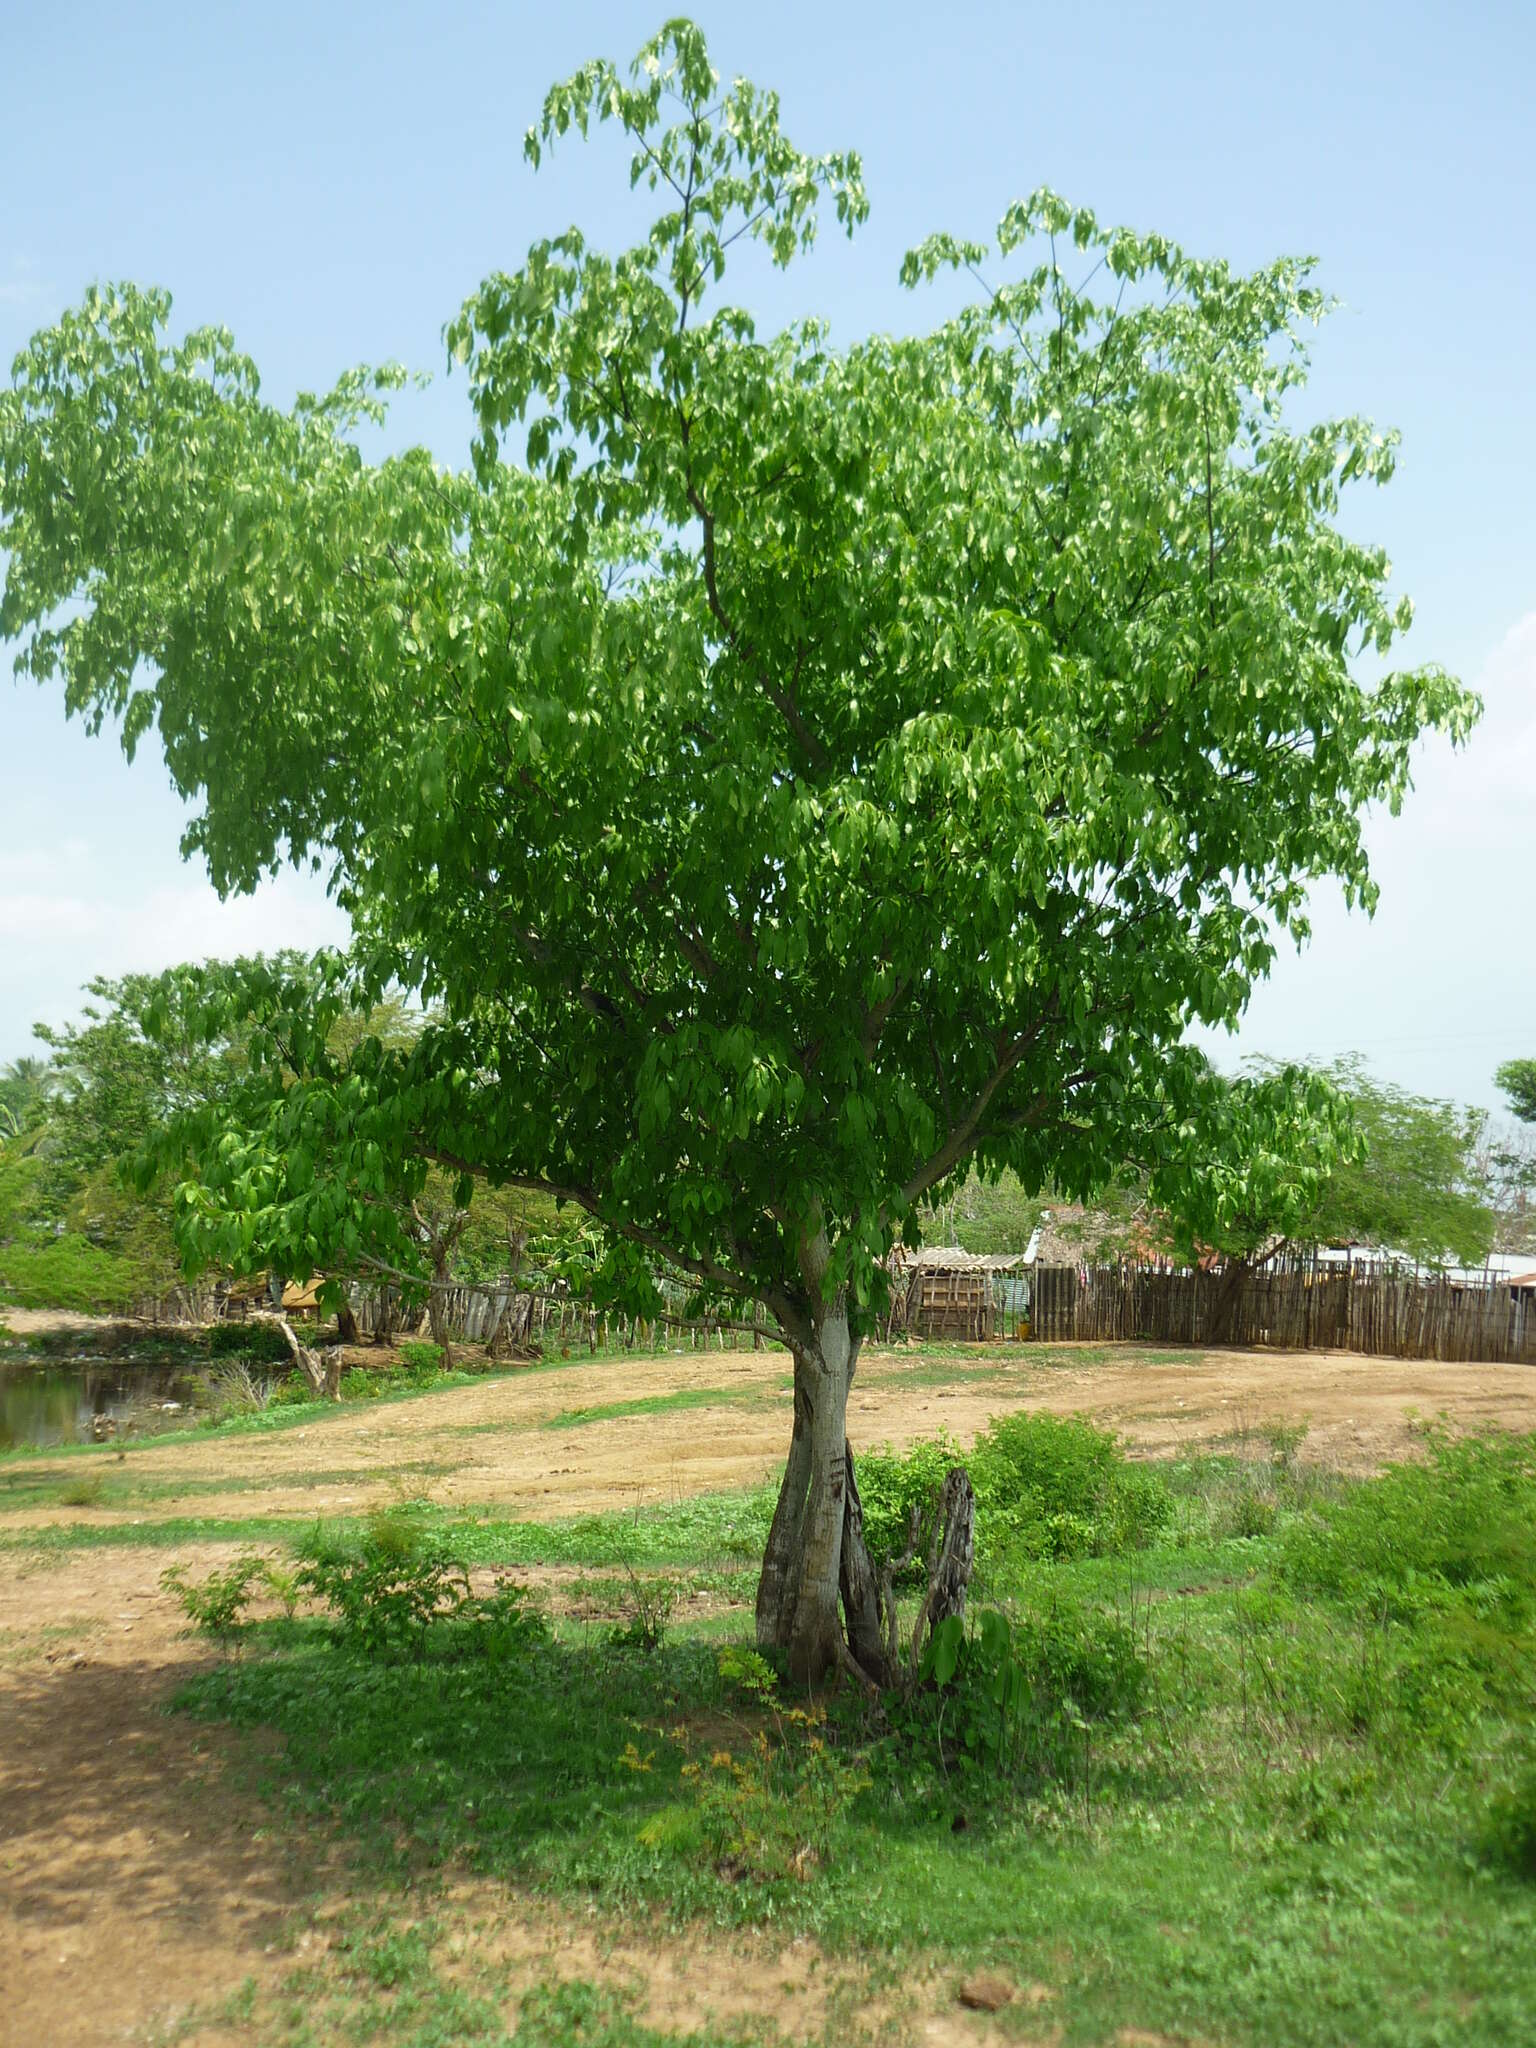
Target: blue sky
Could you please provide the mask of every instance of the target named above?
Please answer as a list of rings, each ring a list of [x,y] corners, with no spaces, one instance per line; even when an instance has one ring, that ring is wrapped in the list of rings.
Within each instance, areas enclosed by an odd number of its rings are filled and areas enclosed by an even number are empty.
[[[1352,504],[1350,524],[1385,544],[1418,614],[1406,657],[1444,662],[1488,696],[1486,725],[1463,755],[1428,749],[1404,816],[1371,827],[1384,901],[1373,925],[1320,897],[1314,946],[1281,962],[1222,1061],[1246,1051],[1321,1057],[1356,1049],[1405,1086],[1489,1103],[1498,1060],[1536,1047],[1536,650],[1536,154],[1531,139],[1536,12],[1529,4],[1035,7],[788,2],[771,8],[699,4],[717,66],[778,87],[788,130],[803,147],[862,151],[873,215],[852,246],[829,233],[811,262],[737,289],[766,320],[816,310],[842,334],[916,325],[928,309],[895,282],[901,251],[935,226],[984,234],[1010,200],[1045,182],[1098,211],[1246,264],[1307,250],[1345,306],[1317,337],[1311,402],[1321,411],[1363,411],[1404,432],[1394,485]],[[424,440],[447,462],[465,459],[468,417],[462,382],[443,375],[442,324],[488,269],[517,264],[530,240],[579,219],[592,240],[618,242],[635,218],[615,145],[564,148],[536,178],[521,160],[521,138],[549,83],[595,53],[628,59],[662,14],[633,4],[171,6],[12,3],[4,19],[7,118],[0,135],[0,354],[5,358],[96,279],[131,278],[173,290],[177,324],[228,323],[278,399],[360,361],[395,359],[438,374],[396,410],[391,440]],[[150,747],[129,768],[109,738],[89,741],[50,695],[0,680],[0,1060],[28,1049],[32,1020],[69,1015],[89,974],[343,935],[319,885],[291,875],[229,906],[176,853],[184,813]]]

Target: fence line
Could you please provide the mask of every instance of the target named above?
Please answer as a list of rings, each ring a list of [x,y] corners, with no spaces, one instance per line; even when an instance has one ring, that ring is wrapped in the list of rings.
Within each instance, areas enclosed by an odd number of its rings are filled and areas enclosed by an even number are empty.
[[[1469,1287],[1433,1280],[1355,1274],[1346,1269],[1299,1267],[1234,1277],[1220,1271],[1179,1272],[1130,1266],[1109,1268],[1054,1267],[1035,1270],[1030,1332],[1039,1341],[1133,1341],[1194,1345],[1222,1343],[1244,1348],[1335,1349],[1370,1355],[1438,1360],[1536,1363],[1536,1304],[1529,1291],[1501,1285]]]
[[[1536,1299],[1531,1290],[1498,1285],[1470,1286],[1306,1264],[1240,1275],[1219,1271],[1176,1271],[1128,1264],[1108,1267],[1042,1266],[1031,1271],[1027,1320],[997,1297],[959,1327],[943,1302],[931,1315],[915,1298],[896,1302],[875,1336],[887,1340],[900,1333],[985,1341],[1028,1334],[1036,1342],[1135,1342],[1194,1347],[1224,1344],[1247,1349],[1327,1349],[1444,1362],[1536,1363]],[[597,1310],[563,1292],[502,1287],[451,1287],[443,1298],[448,1328],[454,1340],[609,1350],[655,1349],[669,1332],[682,1349],[760,1349],[783,1341],[760,1303],[740,1319],[663,1315],[652,1320]],[[415,1327],[419,1308],[403,1323],[395,1290],[356,1288],[350,1298],[361,1335],[373,1335],[384,1322],[395,1335]],[[159,1302],[141,1304],[140,1314],[153,1321],[207,1321],[221,1312],[209,1291],[180,1288]]]

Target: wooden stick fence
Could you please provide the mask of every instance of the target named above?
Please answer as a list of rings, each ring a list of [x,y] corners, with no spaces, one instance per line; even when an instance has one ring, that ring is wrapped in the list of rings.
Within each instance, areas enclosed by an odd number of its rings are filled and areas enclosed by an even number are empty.
[[[1456,1361],[1536,1363],[1536,1303],[1530,1291],[1502,1286],[1454,1286],[1444,1282],[1308,1266],[1245,1275],[1235,1286],[1222,1272],[1178,1272],[1128,1266],[1112,1268],[1042,1267],[1034,1272],[1030,1332],[1039,1341],[1136,1341],[1175,1345],[1228,1344],[1241,1348],[1336,1349],[1369,1355]]]

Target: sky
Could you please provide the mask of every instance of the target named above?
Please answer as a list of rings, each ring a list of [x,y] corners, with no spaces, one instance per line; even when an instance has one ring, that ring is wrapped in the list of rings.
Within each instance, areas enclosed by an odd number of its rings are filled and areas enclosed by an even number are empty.
[[[1536,150],[1531,144],[1536,11],[1526,0],[1258,5],[931,5],[908,0],[783,0],[772,8],[698,0],[716,67],[778,89],[787,130],[802,148],[860,150],[873,213],[852,244],[828,230],[811,261],[735,289],[766,324],[816,311],[842,336],[913,328],[940,311],[898,288],[902,251],[935,227],[985,236],[1010,201],[1045,183],[1099,213],[1246,265],[1304,251],[1342,305],[1316,338],[1310,403],[1320,413],[1363,412],[1403,432],[1402,460],[1388,490],[1351,500],[1346,523],[1385,546],[1418,614],[1402,658],[1442,664],[1484,693],[1486,720],[1463,752],[1426,744],[1404,813],[1369,827],[1383,901],[1373,923],[1320,893],[1310,948],[1285,952],[1236,1036],[1207,1040],[1223,1066],[1252,1053],[1324,1060],[1357,1051],[1385,1078],[1420,1092],[1493,1106],[1497,1062],[1536,1051],[1536,475]],[[219,320],[258,363],[268,397],[327,386],[345,366],[394,359],[435,378],[397,406],[387,436],[464,462],[470,423],[462,378],[446,376],[441,328],[480,279],[574,219],[594,242],[622,247],[637,219],[618,144],[565,145],[535,177],[520,146],[548,85],[594,54],[626,61],[662,18],[661,8],[581,0],[538,6],[264,1],[260,8],[0,2],[8,107],[0,143],[0,361],[102,279],[164,285],[175,294],[174,330]],[[50,692],[8,680],[10,652],[0,647],[0,1062],[31,1049],[31,1024],[75,1014],[86,979],[198,957],[345,941],[345,923],[314,878],[287,875],[227,904],[177,849],[187,815],[150,743],[127,765],[110,734],[89,739]]]

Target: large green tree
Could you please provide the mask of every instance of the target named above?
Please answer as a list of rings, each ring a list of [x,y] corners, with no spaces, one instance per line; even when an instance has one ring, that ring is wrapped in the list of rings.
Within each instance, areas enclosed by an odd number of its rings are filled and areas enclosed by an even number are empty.
[[[172,338],[164,292],[101,289],[22,352],[0,406],[0,540],[10,555],[0,626],[90,724],[158,731],[176,786],[203,806],[184,838],[222,890],[246,888],[285,859],[324,865],[355,923],[364,990],[398,981],[441,1012],[419,1041],[333,1076],[317,1052],[267,1132],[211,1145],[182,1221],[190,1244],[237,1250],[270,1240],[322,1263],[406,1155],[544,1191],[591,1212],[615,1242],[668,1258],[709,1290],[766,1302],[795,1358],[794,1428],[758,1596],[759,1638],[817,1674],[851,1648],[869,1671],[883,1655],[847,1465],[844,1408],[886,1250],[922,1202],[972,1165],[1085,1196],[1131,1152],[1172,1174],[1193,1149],[1213,1077],[1182,1039],[1189,1021],[1233,1019],[1320,875],[1371,903],[1361,811],[1402,798],[1421,731],[1465,732],[1476,706],[1433,668],[1357,680],[1353,657],[1389,648],[1409,613],[1387,596],[1388,562],[1335,524],[1342,486],[1391,474],[1393,443],[1360,420],[1299,425],[1306,333],[1325,307],[1299,260],[1244,274],[1040,193],[1007,209],[991,246],[933,235],[906,259],[905,282],[969,276],[972,303],[917,337],[834,340],[813,318],[765,335],[722,288],[739,256],[790,264],[828,210],[851,232],[867,212],[857,157],[803,154],[783,131],[774,94],[717,79],[696,29],[673,22],[625,73],[598,61],[550,92],[527,156],[600,122],[624,132],[653,218],[634,246],[609,254],[573,227],[482,284],[447,330],[480,421],[471,467],[447,472],[422,451],[369,461],[356,436],[393,376],[360,372],[283,410],[222,329]]]

